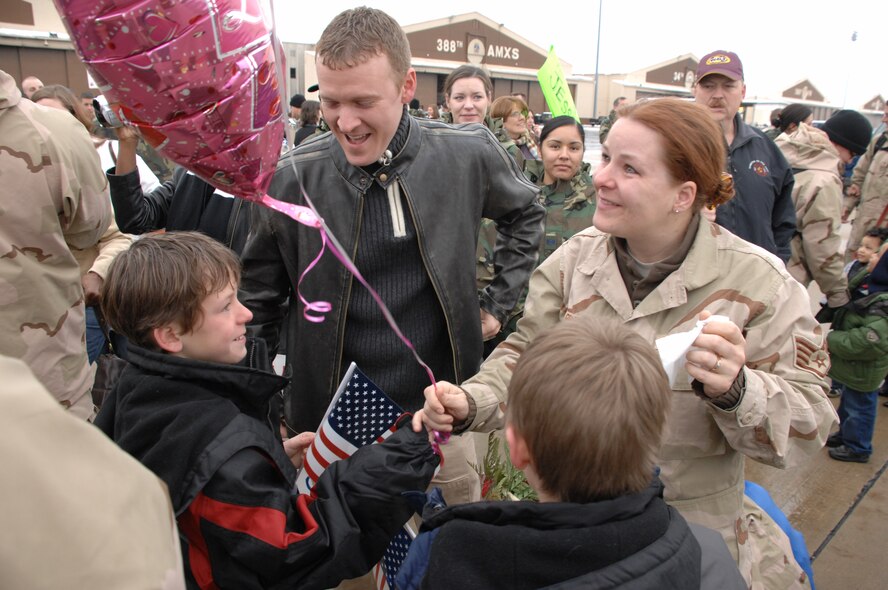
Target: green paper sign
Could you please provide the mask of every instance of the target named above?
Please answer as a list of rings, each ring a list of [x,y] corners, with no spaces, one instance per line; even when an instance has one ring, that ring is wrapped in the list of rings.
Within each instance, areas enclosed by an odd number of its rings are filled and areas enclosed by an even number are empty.
[[[538,78],[542,91],[553,116],[568,115],[580,122],[570,90],[554,50],[554,46],[550,46],[548,58],[538,72]]]

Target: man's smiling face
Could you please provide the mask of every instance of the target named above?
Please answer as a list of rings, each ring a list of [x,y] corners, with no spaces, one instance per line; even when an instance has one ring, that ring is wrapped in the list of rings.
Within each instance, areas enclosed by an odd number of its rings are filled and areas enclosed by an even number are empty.
[[[412,100],[416,87],[416,76],[413,69],[408,70],[406,76],[398,81],[387,56],[378,54],[355,66],[337,70],[325,66],[320,58],[317,64],[317,71],[321,106],[324,118],[343,149],[350,164],[357,166],[365,166],[378,160],[388,146],[398,127],[403,111],[403,105]]]

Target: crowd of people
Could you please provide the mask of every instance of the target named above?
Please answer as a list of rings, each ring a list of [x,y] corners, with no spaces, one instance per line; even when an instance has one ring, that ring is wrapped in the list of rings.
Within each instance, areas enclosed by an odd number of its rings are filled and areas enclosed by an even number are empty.
[[[815,127],[809,107],[791,104],[773,116],[773,139],[744,122],[740,110],[747,86],[740,56],[717,50],[700,59],[690,100],[618,98],[601,128],[602,162],[583,162],[587,129],[571,116],[555,116],[538,128],[524,95],[495,96],[488,72],[474,65],[457,66],[444,81],[442,107],[419,105],[408,40],[400,24],[380,10],[356,7],[334,17],[316,44],[317,100],[292,96],[281,160],[267,193],[282,201],[304,206],[304,193],[374,291],[365,289],[334,256],[321,256],[325,234],[220,190],[182,167],[160,179],[137,153],[141,137],[129,126],[104,135],[92,111],[67,88],[0,73],[0,173],[4,175],[0,278],[5,298],[0,345],[0,404],[12,446],[4,445],[10,533],[25,539],[13,559],[0,551],[4,579],[17,588],[60,584],[40,562],[42,535],[79,539],[52,545],[70,578],[95,587],[230,588],[365,588],[394,535],[412,518],[422,526],[398,571],[387,580],[390,588],[600,587],[667,588],[811,588],[811,570],[776,517],[745,493],[746,459],[781,468],[800,464],[826,447],[835,461],[866,463],[871,455],[878,398],[888,375],[888,145],[861,113],[842,109]],[[309,494],[294,493],[297,476],[335,390],[353,362],[404,411],[386,439],[329,464]],[[473,432],[503,432],[512,465],[522,471],[540,501],[483,501]],[[111,332],[126,366],[99,409],[90,395],[95,365]],[[675,370],[665,370],[655,341],[695,330]],[[19,506],[52,511],[35,536]],[[813,315],[806,287],[814,281],[825,296],[820,313]],[[406,347],[376,303],[379,297],[412,345]],[[854,212],[847,249],[838,232]],[[330,303],[321,322],[311,301]],[[278,355],[287,359],[281,375],[271,367]],[[842,171],[858,158],[846,187]],[[57,475],[72,474],[58,494]],[[66,437],[61,452],[46,441]]]

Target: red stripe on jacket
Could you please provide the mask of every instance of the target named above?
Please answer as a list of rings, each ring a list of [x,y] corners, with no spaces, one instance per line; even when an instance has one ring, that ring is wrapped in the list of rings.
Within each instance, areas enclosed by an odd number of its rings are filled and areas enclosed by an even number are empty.
[[[295,506],[306,528],[305,533],[287,532],[287,516],[285,512],[272,508],[257,506],[245,506],[218,501],[208,497],[202,491],[189,506],[188,511],[200,519],[208,521],[228,530],[249,535],[267,544],[280,549],[286,549],[289,545],[305,540],[318,530],[318,524],[308,509],[308,498],[302,495],[296,497]]]
[[[188,542],[188,560],[191,573],[199,587],[203,590],[219,590],[214,581],[207,546],[199,525],[200,517],[197,513],[192,511],[194,504],[192,503],[187,510],[177,518],[180,531],[184,534]]]

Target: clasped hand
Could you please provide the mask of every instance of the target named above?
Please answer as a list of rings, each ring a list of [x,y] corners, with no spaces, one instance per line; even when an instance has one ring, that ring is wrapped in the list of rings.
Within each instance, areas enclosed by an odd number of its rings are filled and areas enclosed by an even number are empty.
[[[705,394],[711,398],[715,398],[729,391],[746,362],[745,348],[746,341],[739,327],[732,322],[723,322],[713,321],[704,326],[701,333],[693,343],[693,347],[687,354],[686,370],[690,376],[703,384]],[[711,312],[703,311],[699,319],[704,320],[711,316]]]

